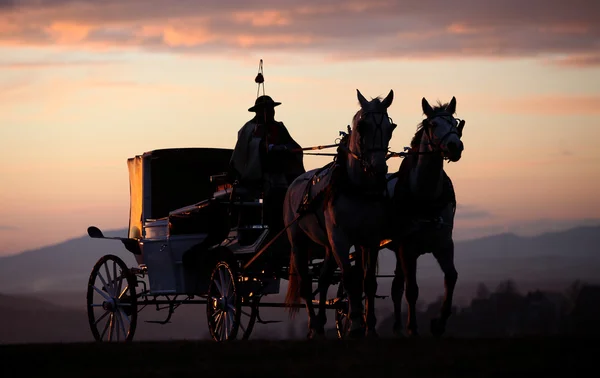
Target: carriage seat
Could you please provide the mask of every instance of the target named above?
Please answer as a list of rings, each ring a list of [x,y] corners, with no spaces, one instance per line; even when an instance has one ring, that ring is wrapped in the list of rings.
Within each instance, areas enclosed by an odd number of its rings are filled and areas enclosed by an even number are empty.
[[[237,180],[232,182],[230,175],[226,173],[222,173],[220,174],[210,176],[210,181],[213,185],[215,194],[215,198],[229,198],[233,191],[233,195],[234,201],[246,201],[253,202],[260,198],[260,189],[255,185],[248,183],[241,183]]]

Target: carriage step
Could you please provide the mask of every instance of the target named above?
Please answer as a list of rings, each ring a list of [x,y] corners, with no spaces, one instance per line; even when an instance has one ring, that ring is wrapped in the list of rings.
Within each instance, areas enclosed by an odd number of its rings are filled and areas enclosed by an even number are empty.
[[[171,323],[171,321],[159,321],[153,320],[155,321],[149,320],[144,321],[147,323],[160,324],[162,325]]]
[[[281,321],[275,320],[267,321],[261,320],[257,320],[257,323],[262,324],[279,323],[283,322]]]

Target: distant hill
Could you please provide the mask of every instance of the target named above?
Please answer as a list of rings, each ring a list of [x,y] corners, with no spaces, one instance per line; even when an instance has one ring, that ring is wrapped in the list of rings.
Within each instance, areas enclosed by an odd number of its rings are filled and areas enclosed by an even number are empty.
[[[471,240],[455,242],[455,258],[459,276],[459,285],[474,284],[479,281],[492,284],[508,278],[532,285],[555,282],[563,286],[576,279],[595,282],[599,279],[597,273],[600,269],[600,226],[585,226],[558,232],[547,233],[532,237],[523,237],[512,234],[503,234]],[[28,251],[16,255],[0,258],[0,293],[84,292],[91,269],[100,256],[110,253],[119,256],[130,266],[137,265],[134,258],[119,241],[91,239],[87,235],[58,244]],[[419,258],[419,284],[424,287],[435,286],[437,292],[442,293],[442,274],[431,254]],[[392,251],[384,250],[380,257],[380,274],[392,274],[396,262]],[[126,230],[105,231],[106,236],[126,236]],[[385,294],[390,289],[383,279],[379,290]]]
[[[135,266],[135,260],[119,241],[92,239],[86,236],[0,259],[0,344],[22,342],[91,341],[91,336],[85,310],[85,292],[88,277],[93,265],[104,254],[111,253],[122,257],[128,265]],[[478,282],[486,283],[492,291],[498,282],[508,279],[514,280],[522,292],[539,288],[545,290],[564,290],[568,284],[578,279],[598,284],[597,273],[600,269],[600,227],[578,227],[566,231],[547,233],[533,237],[523,237],[512,234],[503,234],[456,243],[456,264],[460,275],[454,303],[467,303],[475,292]],[[135,340],[200,339],[208,338],[204,305],[186,305],[177,309],[169,325],[148,324],[143,320],[163,320],[167,311],[158,312],[151,306],[145,308],[140,314]],[[256,326],[252,338],[303,338],[306,331],[306,315],[302,310],[292,326],[287,321],[287,313],[277,308],[263,308],[260,313],[265,320],[279,320],[284,322]],[[419,259],[418,279],[420,288],[420,302],[430,302],[443,293],[442,273],[431,255],[425,255]],[[396,259],[391,251],[385,249],[379,258],[380,274],[392,274]],[[384,328],[392,303],[389,298],[376,301],[376,312]],[[380,278],[378,294],[388,295],[390,291],[390,278]],[[265,301],[282,303],[287,284],[283,280],[280,294],[267,297]],[[124,229],[105,232],[107,236],[125,235]],[[328,327],[334,326],[334,313],[328,312]],[[330,290],[330,298],[335,294],[335,290]]]
[[[106,254],[114,254],[122,258],[127,264],[132,266],[136,264],[133,255],[125,249],[122,243],[117,240],[106,240],[92,239],[86,235],[81,237],[68,240],[58,244],[27,251],[14,255],[0,258],[0,292],[9,293],[59,291],[78,291],[85,288],[91,269],[98,259]],[[105,236],[126,236],[128,230],[104,231]]]

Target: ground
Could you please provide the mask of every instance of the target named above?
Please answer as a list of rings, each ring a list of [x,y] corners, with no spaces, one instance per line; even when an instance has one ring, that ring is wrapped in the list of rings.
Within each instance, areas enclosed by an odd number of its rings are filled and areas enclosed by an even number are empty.
[[[128,345],[86,343],[7,345],[0,346],[1,369],[5,376],[37,376],[50,375],[64,377],[182,377],[186,376],[283,378],[321,376],[360,377],[415,376],[438,377],[506,377],[512,374],[527,376],[542,374],[555,377],[586,376],[597,358],[599,347],[596,339],[552,338],[508,339],[441,339],[424,338],[420,340],[396,340],[390,339],[351,341],[269,341],[253,340],[224,344],[207,341],[171,342],[134,342]]]

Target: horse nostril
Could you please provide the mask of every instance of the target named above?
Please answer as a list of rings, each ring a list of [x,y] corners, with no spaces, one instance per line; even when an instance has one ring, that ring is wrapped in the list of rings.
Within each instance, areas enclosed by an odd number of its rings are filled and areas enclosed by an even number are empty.
[[[448,148],[450,152],[454,153],[458,153],[462,151],[463,147],[462,144],[461,144],[454,142],[449,142],[448,144]]]

